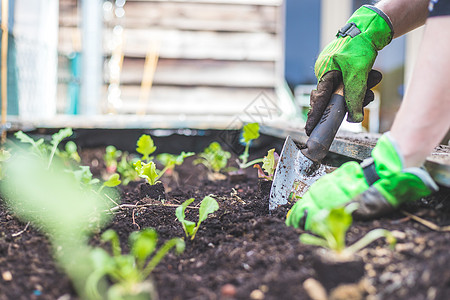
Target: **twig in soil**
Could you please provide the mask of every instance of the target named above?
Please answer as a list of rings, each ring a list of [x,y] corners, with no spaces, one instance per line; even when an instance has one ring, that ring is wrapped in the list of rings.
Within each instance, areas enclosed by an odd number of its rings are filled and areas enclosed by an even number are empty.
[[[402,213],[407,216],[419,223],[433,230],[443,232],[450,232],[450,225],[446,226],[439,226],[431,222],[412,214],[402,210],[401,213]]]
[[[136,226],[138,229],[139,231],[141,228],[135,221],[135,213],[136,209],[133,209],[132,214],[132,224]]]
[[[232,189],[232,193],[231,191],[230,196],[236,198],[236,200],[242,204],[246,205],[244,204],[246,204],[245,201],[244,201],[238,196],[238,192],[233,188]]]
[[[30,222],[28,222],[23,230],[19,231],[20,232],[14,233],[13,232],[12,237],[16,237],[24,233],[27,229],[30,224]]]
[[[180,205],[172,204],[144,204],[140,205],[132,204],[120,204],[105,211],[108,212],[114,212],[114,211],[126,209],[131,208],[135,209],[138,208],[150,207],[154,206],[173,207],[177,207]],[[189,206],[186,207],[188,208],[195,209],[199,209],[199,207]]]

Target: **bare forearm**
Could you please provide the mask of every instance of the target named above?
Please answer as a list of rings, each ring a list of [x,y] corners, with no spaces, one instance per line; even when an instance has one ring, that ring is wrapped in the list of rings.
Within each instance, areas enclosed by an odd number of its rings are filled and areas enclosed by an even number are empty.
[[[390,19],[392,23],[394,30],[394,38],[398,37],[424,24],[428,15],[428,6],[429,0],[382,0],[375,5],[384,12]]]
[[[394,122],[391,132],[398,144],[405,161],[405,167],[420,166],[424,161],[426,157],[442,139],[450,127],[450,95],[448,91],[448,79],[450,75],[450,61],[447,56],[450,51],[450,32],[442,29],[450,27],[450,16],[436,17],[428,19],[423,41],[411,81],[400,109]]]

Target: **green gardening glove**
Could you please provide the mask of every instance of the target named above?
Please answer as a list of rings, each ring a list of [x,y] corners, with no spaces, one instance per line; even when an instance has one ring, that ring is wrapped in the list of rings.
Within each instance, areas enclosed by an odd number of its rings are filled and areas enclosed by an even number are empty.
[[[320,54],[315,64],[315,74],[318,80],[317,89],[311,92],[311,107],[305,128],[308,137],[320,119],[334,91],[342,81],[344,85],[344,95],[348,112],[347,121],[352,122],[361,122],[363,118],[363,107],[375,99],[371,89],[381,81],[381,73],[371,70],[378,52],[392,41],[393,29],[390,20],[382,11],[373,6],[366,5],[356,10],[347,23],[338,33],[336,39],[328,45]]]
[[[415,167],[403,169],[403,162],[395,143],[388,132],[380,138],[373,150],[370,158],[362,162],[360,166],[357,162],[348,162],[333,172],[324,176],[312,185],[308,191],[291,209],[287,216],[286,225],[296,227],[303,226],[308,230],[313,217],[322,209],[329,209],[352,203],[357,203],[358,207],[353,216],[360,219],[370,219],[387,213],[394,210],[403,202],[416,200],[438,190],[438,186],[424,169]]]

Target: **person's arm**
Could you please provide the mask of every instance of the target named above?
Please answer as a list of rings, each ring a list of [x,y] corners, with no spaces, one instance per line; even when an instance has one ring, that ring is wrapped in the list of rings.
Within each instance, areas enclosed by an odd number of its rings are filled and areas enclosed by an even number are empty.
[[[441,16],[428,19],[422,43],[412,77],[403,102],[392,126],[391,133],[397,141],[404,160],[404,167],[420,166],[433,149],[442,139],[450,127],[450,95],[448,87],[448,80],[450,76],[450,16]]]
[[[378,2],[375,6],[384,12],[389,18],[393,26],[394,30],[394,38],[398,37],[424,24],[427,18],[428,14],[428,8],[429,0],[383,0]]]

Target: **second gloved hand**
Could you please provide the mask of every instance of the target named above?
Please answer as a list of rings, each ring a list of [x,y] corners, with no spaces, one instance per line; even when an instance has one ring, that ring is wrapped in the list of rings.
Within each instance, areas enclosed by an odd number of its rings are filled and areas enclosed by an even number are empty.
[[[357,202],[358,208],[353,214],[356,218],[367,219],[382,215],[395,209],[402,203],[408,201],[413,201],[426,196],[438,189],[436,184],[425,170],[421,168],[411,168],[403,169],[401,156],[389,133],[382,136],[372,151],[372,157],[365,161],[361,165],[356,162],[348,162],[333,172],[324,176],[312,185],[308,191],[289,211],[286,222],[288,226],[309,228],[312,218],[322,209],[329,209]]]

